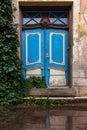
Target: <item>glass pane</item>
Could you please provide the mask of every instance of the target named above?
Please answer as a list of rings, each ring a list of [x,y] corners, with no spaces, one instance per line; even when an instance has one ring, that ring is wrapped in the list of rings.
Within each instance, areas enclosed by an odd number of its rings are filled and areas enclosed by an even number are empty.
[[[39,24],[42,18],[47,17],[48,17],[51,23],[52,24],[67,25],[68,23],[68,11],[23,11],[23,25],[35,24]]]

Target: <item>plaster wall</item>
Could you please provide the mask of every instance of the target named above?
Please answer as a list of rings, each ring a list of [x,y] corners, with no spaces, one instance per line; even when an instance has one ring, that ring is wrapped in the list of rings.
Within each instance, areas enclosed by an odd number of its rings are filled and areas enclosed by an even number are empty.
[[[74,85],[77,91],[78,95],[83,96],[83,95],[87,96],[87,0],[80,0],[80,11],[79,16],[78,31],[78,61],[77,61],[73,63],[73,87]]]
[[[72,63],[71,61],[72,69],[72,82],[71,86],[75,88],[77,93],[77,96],[82,96],[87,95],[87,0],[52,0],[54,1],[50,0],[12,0],[14,5],[17,9],[14,13],[15,19],[14,17],[14,22],[18,23],[18,28],[19,40],[20,38],[20,28],[21,28],[19,16],[20,13],[19,8],[19,4],[26,5],[26,3],[29,3],[29,7],[33,3],[38,6],[38,2],[40,4],[42,2],[46,4],[47,2],[48,6],[49,6],[51,2],[57,3],[58,5],[58,2],[62,2],[66,4],[66,2],[73,2],[73,22],[72,29],[73,37],[72,54],[73,52],[71,59],[72,57]],[[19,50],[19,55],[20,53],[20,48]],[[49,5],[48,3],[49,1]]]

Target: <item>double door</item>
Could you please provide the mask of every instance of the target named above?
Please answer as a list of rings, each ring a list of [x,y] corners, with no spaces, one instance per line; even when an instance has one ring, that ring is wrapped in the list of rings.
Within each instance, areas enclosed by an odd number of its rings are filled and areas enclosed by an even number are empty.
[[[56,29],[42,29],[38,28],[40,29],[34,29],[24,30],[23,32],[22,39],[23,37],[22,49],[22,53],[23,69],[24,77],[27,78],[31,76],[38,76],[45,77],[45,81],[47,85],[52,86],[58,86],[67,85],[68,83],[68,33],[66,30]]]

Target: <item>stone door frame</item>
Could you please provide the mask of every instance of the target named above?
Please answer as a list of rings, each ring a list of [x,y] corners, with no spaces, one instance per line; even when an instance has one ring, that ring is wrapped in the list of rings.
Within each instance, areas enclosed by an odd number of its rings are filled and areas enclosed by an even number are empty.
[[[79,19],[80,7],[80,0],[68,0],[68,3],[67,0],[53,0],[55,1],[47,0],[49,1],[43,0],[18,0],[16,4],[17,10],[16,14],[15,12],[16,16],[15,14],[17,20],[16,20],[20,26],[19,27],[18,31],[19,33],[19,38],[21,42],[22,40],[22,10],[24,7],[28,7],[37,6],[35,7],[42,6],[59,6],[63,7],[61,6],[69,7],[69,22],[70,20],[69,25],[69,71],[70,69],[69,74],[69,87],[73,87],[74,85],[74,80],[75,78],[74,73],[77,71],[73,68],[75,68],[75,63],[78,62],[79,58],[78,54],[79,52],[78,48],[79,44],[78,45],[79,41],[79,34],[78,30],[79,26],[78,27],[79,23]],[[21,59],[21,48],[19,49],[20,51],[19,56]]]

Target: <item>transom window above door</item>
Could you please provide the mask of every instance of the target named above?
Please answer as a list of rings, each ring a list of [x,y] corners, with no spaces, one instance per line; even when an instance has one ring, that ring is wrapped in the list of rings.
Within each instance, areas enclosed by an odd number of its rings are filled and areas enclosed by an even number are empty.
[[[69,18],[68,13],[68,11],[66,10],[60,11],[62,10],[56,11],[45,10],[47,11],[43,10],[45,11],[34,11],[30,10],[32,11],[23,11],[22,14],[22,25],[24,26],[28,26],[29,27],[30,25],[31,28],[35,27],[36,24],[37,27],[41,27],[42,26],[44,28],[50,27],[54,27],[54,28],[58,26],[58,27],[61,26],[68,26],[69,21],[68,16]]]

